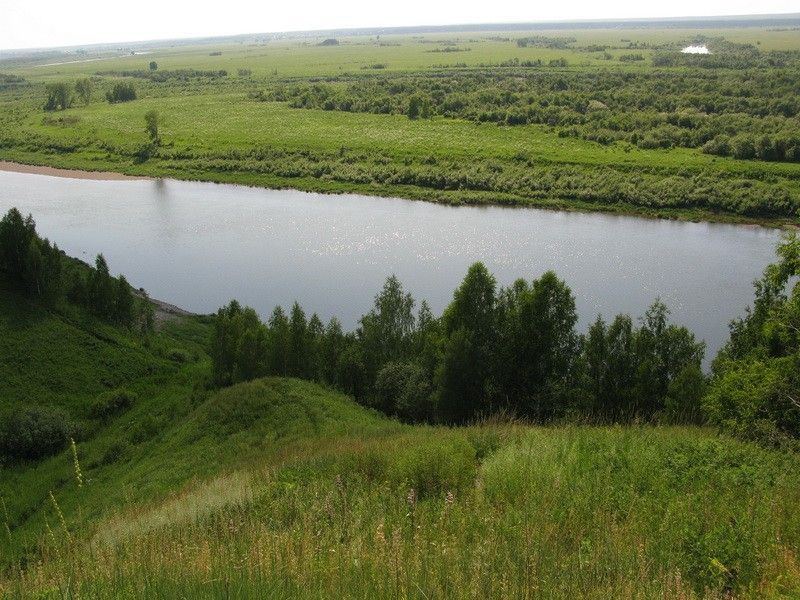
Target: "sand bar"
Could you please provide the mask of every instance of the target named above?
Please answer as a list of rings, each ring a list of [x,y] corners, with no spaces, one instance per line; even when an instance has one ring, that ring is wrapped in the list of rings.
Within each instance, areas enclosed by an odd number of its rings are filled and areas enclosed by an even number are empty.
[[[35,174],[59,177],[93,180],[143,180],[152,178],[141,176],[133,176],[112,172],[89,171],[70,169],[62,169],[53,167],[36,165],[30,165],[6,161],[0,161],[0,171],[4,171]]]

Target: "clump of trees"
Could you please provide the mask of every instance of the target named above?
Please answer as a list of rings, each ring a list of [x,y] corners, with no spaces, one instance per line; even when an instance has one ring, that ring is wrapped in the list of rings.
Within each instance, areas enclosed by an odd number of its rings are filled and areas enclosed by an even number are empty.
[[[555,127],[561,137],[578,137],[604,144],[624,141],[645,149],[682,147],[702,148],[707,152],[740,158],[785,161],[800,161],[800,130],[796,117],[800,111],[792,70],[767,65],[751,71],[709,72],[688,66],[677,73],[671,70],[565,70],[568,61],[562,58],[549,60],[550,71],[541,69],[542,60],[524,61],[514,58],[455,76],[441,72],[410,76],[386,75],[277,86],[273,90],[252,95],[259,100],[287,101],[291,107],[385,114],[405,114],[415,119],[424,105],[430,115],[510,126],[534,124]],[[620,61],[640,61],[642,54],[622,54]],[[591,108],[599,102],[608,110],[596,111]]]
[[[34,219],[30,216],[24,217],[16,208],[12,208],[0,221],[0,271],[8,281],[18,286],[23,292],[52,306],[65,301],[81,306],[105,321],[131,328],[136,326],[145,333],[152,328],[152,307],[146,298],[137,298],[124,276],[113,277],[102,254],[97,256],[94,268],[70,259],[55,245],[37,235]]]
[[[531,47],[557,49],[565,49],[569,47],[569,45],[574,43],[578,40],[573,37],[552,37],[538,35],[534,36],[530,36],[516,39],[517,46],[521,48]]]
[[[800,450],[800,344],[800,239],[795,233],[786,237],[777,250],[779,261],[766,269],[761,279],[755,282],[755,300],[744,316],[733,321],[730,326],[730,339],[713,363],[709,391],[703,402],[703,408],[710,422],[731,433],[775,446],[789,446]]]
[[[185,82],[195,79],[215,79],[227,77],[227,70],[207,70],[185,69],[166,70],[154,69],[140,70],[111,70],[98,72],[98,75],[117,77],[130,77],[148,80],[155,83],[165,83],[175,81]]]
[[[84,105],[88,105],[91,101],[94,89],[94,82],[89,78],[80,78],[75,83],[75,89],[76,93]]]
[[[502,409],[539,422],[578,417],[601,421],[626,422],[635,419],[681,421],[695,420],[699,411],[698,391],[706,383],[700,369],[704,348],[686,328],[669,324],[667,307],[656,301],[636,328],[628,316],[618,316],[609,328],[599,318],[587,336],[577,334],[575,302],[569,287],[550,271],[531,283],[520,279],[508,288],[498,289],[495,279],[482,263],[472,265],[444,313],[436,319],[424,301],[415,313],[415,302],[395,276],[388,278],[371,311],[362,317],[355,332],[344,333],[336,318],[324,326],[315,314],[308,318],[296,302],[288,315],[279,307],[264,324],[253,310],[232,302],[217,313],[213,346],[214,383],[221,386],[266,375],[294,376],[322,382],[354,395],[358,401],[409,421],[467,422],[481,415]]]
[[[109,103],[120,103],[135,100],[137,96],[134,84],[126,82],[115,83],[112,89],[106,92],[106,98]]]
[[[47,98],[43,109],[47,111],[65,110],[71,107],[73,100],[73,89],[70,83],[64,82],[55,82],[46,85],[46,92]]]

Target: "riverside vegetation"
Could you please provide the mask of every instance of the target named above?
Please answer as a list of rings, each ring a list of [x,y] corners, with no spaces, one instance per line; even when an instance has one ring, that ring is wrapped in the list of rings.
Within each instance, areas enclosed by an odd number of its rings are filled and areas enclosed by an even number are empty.
[[[98,53],[93,60],[47,64],[37,56],[0,59],[0,158],[54,166],[337,192],[353,191],[454,203],[507,203],[589,210],[607,210],[679,218],[796,224],[800,215],[800,48],[793,28],[743,23],[732,29],[710,29],[688,23],[681,29],[582,29],[543,32],[485,31],[346,36],[339,39],[249,37],[170,48],[153,47],[147,57]],[[155,111],[162,135],[155,141],[142,119]],[[688,44],[707,44],[710,55],[684,55],[679,49]]]
[[[756,284],[753,308],[731,325],[731,338],[706,377],[699,369],[703,348],[687,329],[668,323],[666,308],[657,301],[637,326],[624,314],[608,324],[598,319],[583,336],[574,331],[574,301],[567,285],[552,272],[498,291],[484,266],[473,265],[442,316],[435,318],[391,276],[354,333],[306,317],[298,304],[263,323],[253,311],[232,302],[216,315],[154,319],[145,295],[135,294],[130,312],[99,307],[128,305],[122,279],[68,257],[36,234],[33,220],[11,210],[0,223],[0,352],[3,356],[0,398],[1,594],[10,597],[514,597],[786,598],[800,594],[800,464],[798,457],[800,329],[800,239],[789,235],[778,249],[778,259]]]

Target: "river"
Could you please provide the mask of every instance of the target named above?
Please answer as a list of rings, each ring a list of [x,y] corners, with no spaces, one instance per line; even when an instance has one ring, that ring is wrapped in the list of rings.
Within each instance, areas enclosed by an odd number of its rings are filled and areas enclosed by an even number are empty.
[[[653,220],[624,216],[496,207],[451,207],[429,203],[355,195],[330,195],[219,184],[165,180],[99,181],[0,171],[0,207],[4,212],[13,205],[34,216],[39,233],[54,240],[69,254],[90,261],[101,251],[115,273],[124,273],[132,284],[143,287],[153,296],[195,312],[210,313],[234,297],[266,317],[277,303],[287,306],[297,298],[308,313],[317,312],[324,321],[335,314],[349,330],[371,306],[373,297],[389,274],[395,273],[418,301],[425,298],[439,315],[472,262],[483,260],[503,286],[517,278],[534,279],[550,268],[569,284],[576,297],[581,332],[598,313],[609,319],[622,311],[638,317],[657,296],[670,307],[674,321],[688,326],[708,344],[709,359],[727,339],[727,324],[752,301],[752,282],[773,258],[780,232],[760,227]]]

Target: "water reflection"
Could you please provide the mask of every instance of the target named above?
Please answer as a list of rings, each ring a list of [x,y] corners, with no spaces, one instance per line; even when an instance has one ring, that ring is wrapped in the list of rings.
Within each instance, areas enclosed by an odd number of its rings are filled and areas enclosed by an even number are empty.
[[[0,210],[14,205],[34,215],[41,233],[53,239],[70,254],[87,259],[102,251],[114,269],[157,297],[198,312],[211,312],[234,296],[266,316],[276,303],[287,305],[296,299],[325,319],[337,314],[349,329],[367,309],[386,276],[395,272],[418,300],[426,297],[436,313],[445,306],[470,263],[482,259],[504,286],[519,277],[531,279],[552,268],[574,289],[583,328],[599,313],[608,318],[621,311],[639,316],[658,295],[672,308],[675,319],[693,328],[714,352],[727,337],[727,323],[751,301],[753,281],[772,258],[778,232],[761,228],[648,220],[617,216],[492,207],[450,207],[418,202],[351,195],[334,196],[193,182],[163,181],[88,181],[6,172],[0,173]]]

